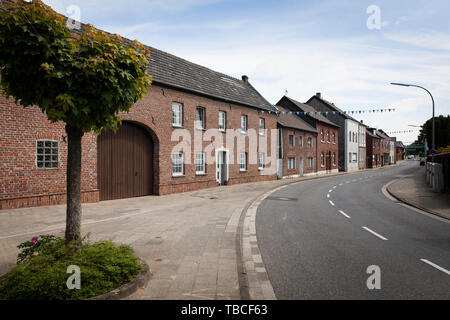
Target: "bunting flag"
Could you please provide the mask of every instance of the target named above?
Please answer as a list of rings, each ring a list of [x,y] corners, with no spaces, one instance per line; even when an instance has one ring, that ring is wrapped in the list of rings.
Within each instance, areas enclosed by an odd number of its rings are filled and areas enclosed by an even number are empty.
[[[359,110],[345,111],[339,112],[341,111],[324,111],[326,112],[320,111],[309,112],[297,111],[298,112],[292,111],[272,111],[258,110],[258,114],[276,114],[281,115],[279,114],[296,115],[328,115],[355,114],[374,113],[391,112],[395,112],[395,108],[383,108],[381,109]]]
[[[415,131],[413,130],[406,130],[402,131],[388,132],[386,133],[388,134],[394,134],[407,133],[411,133]]]

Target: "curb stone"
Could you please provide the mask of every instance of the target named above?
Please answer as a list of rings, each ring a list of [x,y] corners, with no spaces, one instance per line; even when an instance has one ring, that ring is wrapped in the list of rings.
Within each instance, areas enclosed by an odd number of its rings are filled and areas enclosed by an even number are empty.
[[[411,207],[412,207],[443,219],[450,221],[450,219],[447,217],[441,214],[426,208],[417,205],[407,201],[404,199],[398,196],[392,191],[390,189],[391,184],[395,183],[396,182],[402,178],[398,179],[395,179],[391,181],[385,185],[386,190],[390,196],[391,196],[399,202]]]
[[[131,281],[122,285],[118,288],[114,290],[104,294],[94,297],[87,299],[88,300],[119,300],[127,297],[136,292],[137,290],[146,286],[150,278],[151,274],[148,264],[143,260],[139,258],[139,261],[141,265],[141,270],[139,274]]]

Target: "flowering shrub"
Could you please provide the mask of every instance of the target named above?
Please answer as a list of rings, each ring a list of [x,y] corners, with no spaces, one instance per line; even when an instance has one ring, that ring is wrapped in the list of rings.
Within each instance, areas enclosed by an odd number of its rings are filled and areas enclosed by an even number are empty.
[[[43,251],[48,248],[50,243],[59,240],[63,239],[58,237],[58,238],[53,235],[41,235],[37,237],[34,237],[30,240],[22,243],[17,246],[22,251],[18,255],[17,259],[17,263],[22,263],[30,259],[34,256],[39,254]]]

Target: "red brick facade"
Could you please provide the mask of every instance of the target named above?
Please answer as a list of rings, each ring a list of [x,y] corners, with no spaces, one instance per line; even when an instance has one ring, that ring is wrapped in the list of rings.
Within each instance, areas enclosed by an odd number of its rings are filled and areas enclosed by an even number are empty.
[[[65,203],[66,171],[66,159],[67,151],[66,134],[62,123],[51,124],[37,107],[24,108],[0,95],[0,209],[14,208]],[[173,147],[179,143],[170,139],[174,130],[172,126],[172,102],[180,102],[183,106],[183,128],[187,129],[192,137],[198,130],[193,128],[197,106],[205,107],[206,113],[206,129],[218,129],[218,111],[225,111],[227,116],[226,121],[227,130],[240,128],[240,115],[248,115],[249,137],[251,128],[255,130],[257,139],[267,138],[269,146],[266,152],[266,160],[271,156],[270,144],[271,136],[270,129],[277,129],[276,116],[269,114],[259,114],[256,109],[171,89],[153,84],[147,95],[133,107],[129,113],[120,114],[121,119],[138,124],[147,130],[152,137],[154,145],[153,168],[154,172],[153,193],[159,195],[217,186],[215,164],[207,164],[205,175],[196,175],[193,146],[191,146],[190,164],[186,163],[183,177],[173,177],[171,155]],[[94,202],[99,200],[99,191],[97,187],[97,137],[90,132],[83,137],[82,168],[82,197],[84,202]],[[245,172],[240,171],[236,149],[230,150],[229,179],[226,184],[232,184],[276,179],[276,169],[273,173],[264,174],[270,170],[260,171],[256,163],[249,163]],[[36,162],[36,142],[41,139],[59,142],[59,158],[58,167],[53,169],[38,169]],[[264,118],[267,131],[265,136],[258,136],[259,118]],[[246,149],[249,160],[253,155],[247,138]],[[222,133],[223,145],[227,149],[226,133]],[[212,145],[210,141],[203,141],[203,148]],[[214,157],[214,147],[210,156]]]
[[[334,126],[329,125],[323,122],[317,121],[317,129],[318,133],[317,140],[317,163],[318,173],[322,173],[332,171],[338,172],[338,154],[339,150],[338,145],[338,128]]]
[[[283,170],[282,174],[284,177],[289,176],[309,175],[315,173],[317,168],[316,157],[316,143],[317,135],[314,133],[291,128],[283,128],[282,135],[283,152],[282,165]],[[289,169],[289,158],[295,158],[295,168]],[[313,167],[308,167],[308,158],[313,158],[312,163]],[[292,141],[294,145],[289,144],[289,136],[293,136]],[[311,139],[312,145],[308,145],[308,139]],[[302,171],[301,170],[301,163],[303,164]]]

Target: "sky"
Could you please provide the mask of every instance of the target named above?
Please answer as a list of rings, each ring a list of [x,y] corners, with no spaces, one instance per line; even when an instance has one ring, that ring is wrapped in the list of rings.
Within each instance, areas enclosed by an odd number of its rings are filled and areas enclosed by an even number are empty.
[[[387,132],[414,131],[391,135],[408,145],[418,137],[419,129],[408,125],[421,125],[432,116],[431,100],[426,92],[418,88],[391,86],[390,82],[402,82],[424,86],[433,93],[436,106],[436,116],[450,114],[450,23],[448,17],[450,1],[423,0],[371,1],[357,0],[291,1],[241,0],[79,0],[43,0],[59,12],[101,29],[127,37],[239,79],[246,74],[251,84],[272,104],[276,104],[287,91],[287,95],[303,103],[317,92],[344,110],[366,110],[375,108],[395,108],[396,112],[354,115],[356,119]]]

